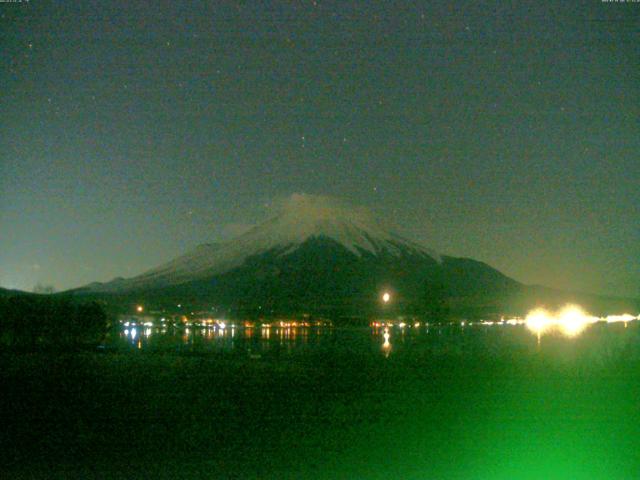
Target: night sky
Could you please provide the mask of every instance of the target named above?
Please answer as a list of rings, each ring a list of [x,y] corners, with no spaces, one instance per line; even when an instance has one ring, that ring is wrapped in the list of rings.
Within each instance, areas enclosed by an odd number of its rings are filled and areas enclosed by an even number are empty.
[[[140,273],[201,243],[230,238],[268,215],[273,203],[296,192],[329,195],[371,208],[398,227],[399,232],[443,253],[480,259],[523,282],[601,293],[640,297],[640,3],[564,2],[380,2],[148,2],[33,2],[0,4],[1,91],[0,102],[0,286],[30,290],[38,283],[53,285],[58,290]]]

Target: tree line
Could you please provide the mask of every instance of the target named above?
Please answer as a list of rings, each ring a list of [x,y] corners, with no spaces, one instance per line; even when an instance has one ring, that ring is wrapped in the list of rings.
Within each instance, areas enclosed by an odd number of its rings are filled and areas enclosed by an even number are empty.
[[[97,302],[81,303],[76,303],[67,298],[39,295],[17,295],[6,298],[0,298],[0,343],[6,346],[32,348],[53,346],[66,347],[100,343],[104,337],[109,327],[108,318],[103,308]]]

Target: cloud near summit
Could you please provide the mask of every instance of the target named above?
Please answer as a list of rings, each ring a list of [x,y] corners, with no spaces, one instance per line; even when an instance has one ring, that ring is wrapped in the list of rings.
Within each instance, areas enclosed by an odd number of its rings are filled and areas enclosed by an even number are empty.
[[[381,225],[373,212],[365,207],[354,205],[340,198],[325,195],[321,195],[301,193],[295,193],[285,198],[280,198],[273,203],[273,207],[271,213],[275,215],[284,215],[301,219],[315,219],[319,220],[324,219],[342,219],[358,223]]]

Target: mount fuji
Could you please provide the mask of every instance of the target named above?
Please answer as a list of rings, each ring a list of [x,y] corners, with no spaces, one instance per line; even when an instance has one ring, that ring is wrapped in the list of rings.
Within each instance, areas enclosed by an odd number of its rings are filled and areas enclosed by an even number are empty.
[[[286,200],[277,215],[233,240],[224,243],[204,244],[185,254],[135,277],[91,284],[74,292],[79,294],[163,304],[187,303],[196,306],[217,306],[239,315],[290,314],[304,313],[341,316],[374,315],[380,308],[380,296],[383,291],[392,293],[394,311],[409,314],[441,315],[448,311],[452,302],[472,305],[484,313],[493,307],[495,300],[518,290],[521,284],[481,262],[442,255],[418,243],[408,240],[386,228],[365,209],[351,206],[329,197],[300,194],[295,194]]]
[[[130,279],[120,279],[104,284],[92,284],[90,288],[97,291],[117,291],[154,288],[180,284],[222,274],[242,266],[250,258],[265,254],[283,258],[294,253],[312,240],[317,244],[325,241],[341,247],[352,254],[354,258],[390,256],[398,258],[412,256],[439,262],[442,258],[433,251],[390,232],[378,223],[368,211],[348,206],[328,197],[294,194],[284,203],[279,214],[229,242],[201,244],[191,251],[160,266]]]

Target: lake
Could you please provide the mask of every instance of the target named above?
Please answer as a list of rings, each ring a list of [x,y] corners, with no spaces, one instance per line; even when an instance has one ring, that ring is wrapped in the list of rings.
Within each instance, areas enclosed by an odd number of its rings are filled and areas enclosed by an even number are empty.
[[[2,470],[13,477],[46,478],[146,478],[481,479],[586,479],[637,478],[640,462],[636,444],[640,434],[640,333],[638,323],[593,324],[572,339],[558,334],[535,336],[523,325],[414,326],[383,328],[211,328],[167,329],[141,326],[122,328],[98,351],[71,352],[1,353]]]

